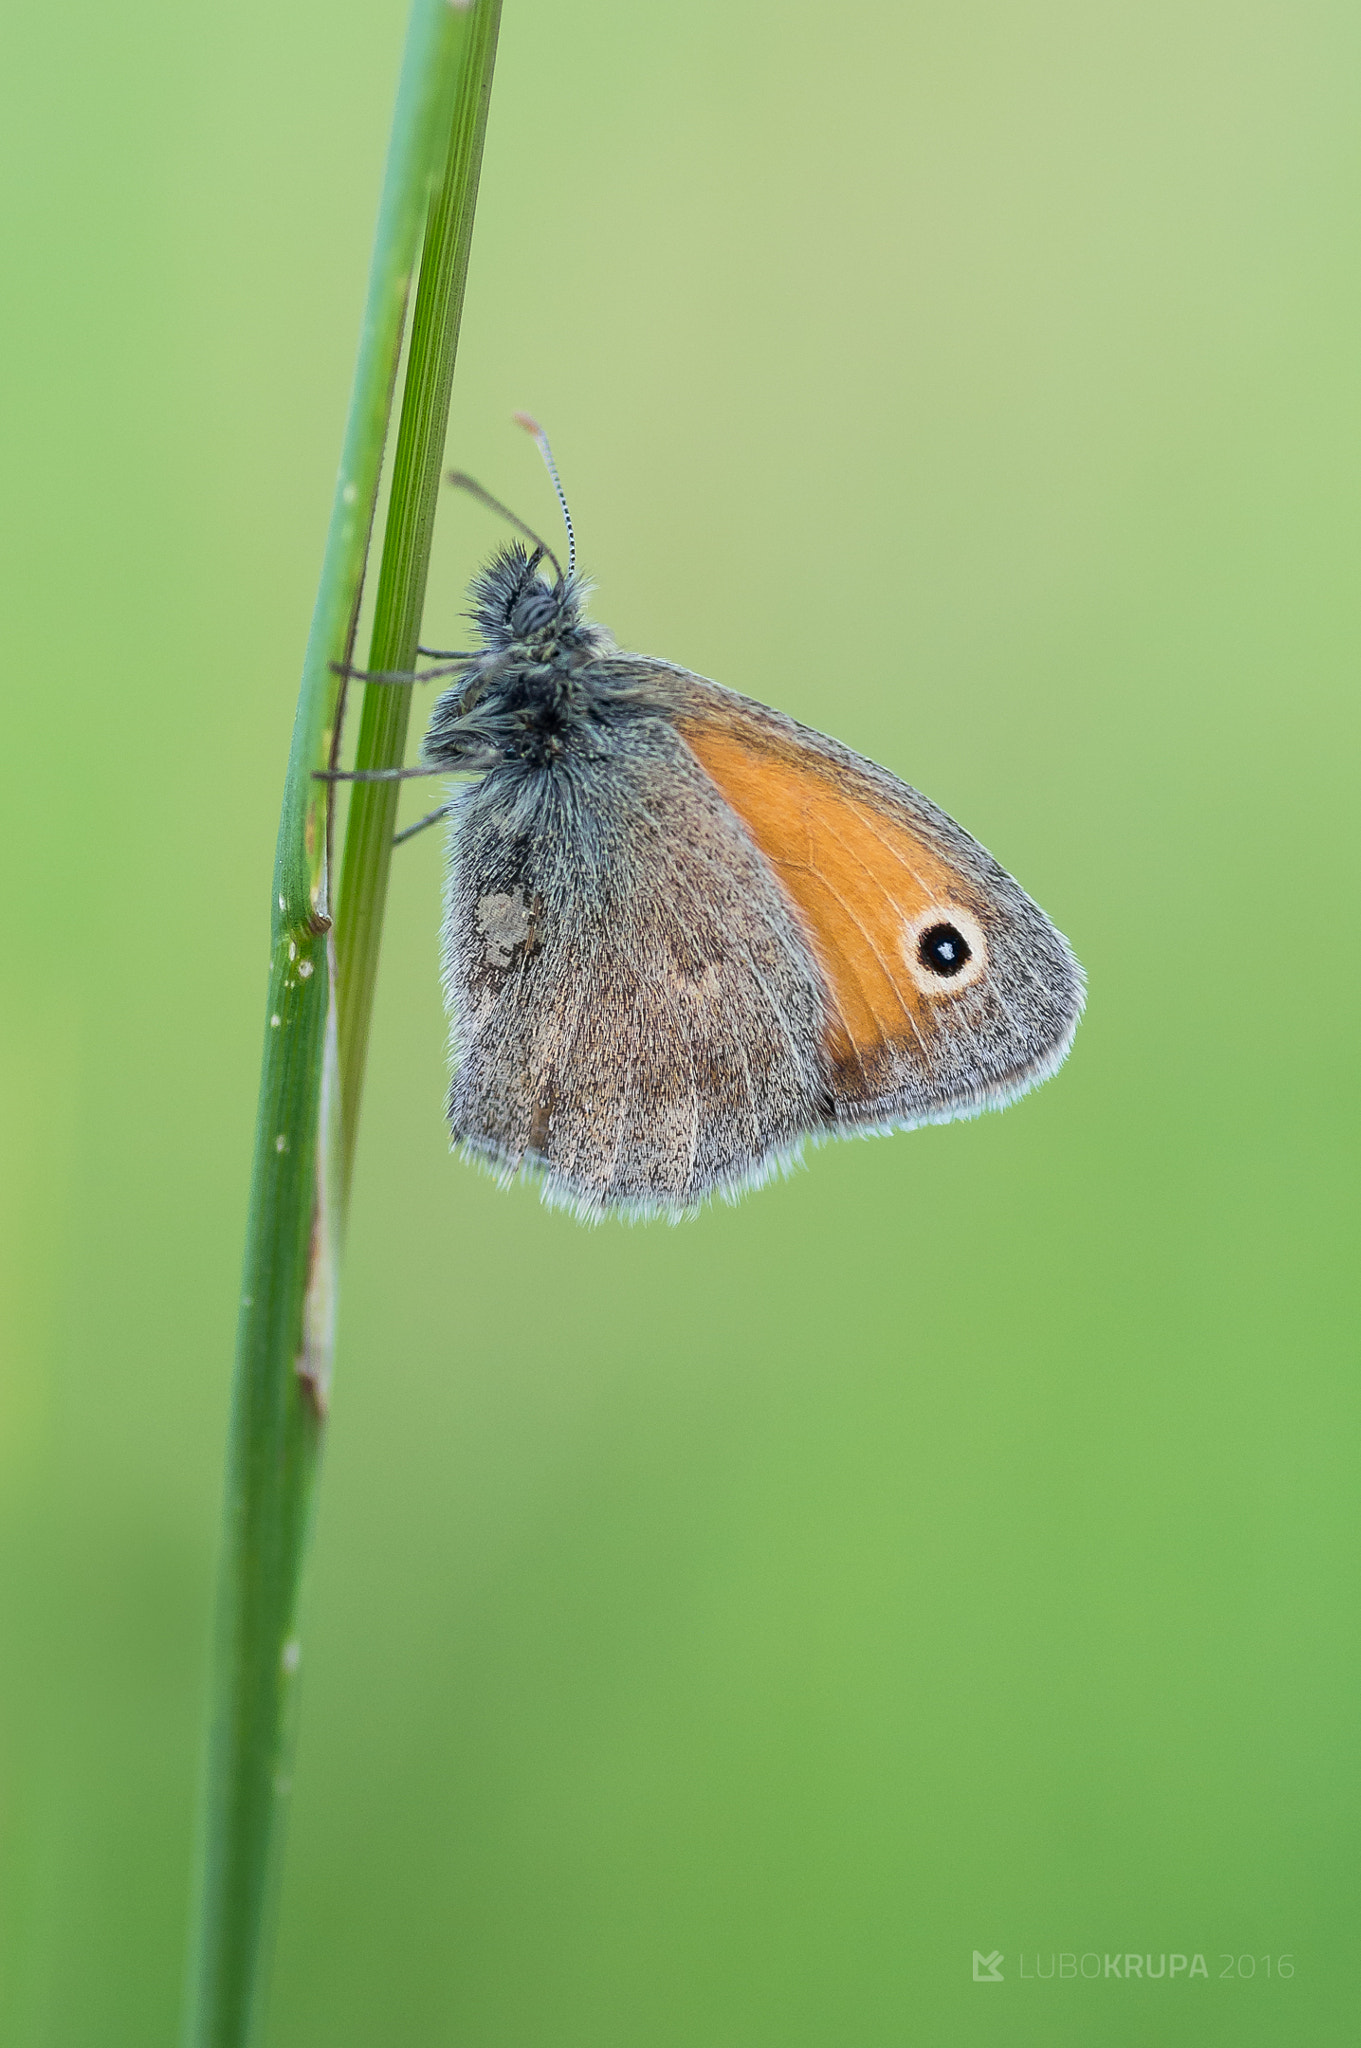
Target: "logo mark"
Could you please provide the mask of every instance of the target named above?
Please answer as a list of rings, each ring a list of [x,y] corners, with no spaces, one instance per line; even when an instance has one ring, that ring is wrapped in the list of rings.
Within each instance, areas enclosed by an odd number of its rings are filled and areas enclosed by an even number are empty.
[[[995,1950],[986,1956],[974,1949],[972,1974],[974,1982],[993,1982],[1004,1981],[1000,1966],[1003,1959],[1003,1952]]]

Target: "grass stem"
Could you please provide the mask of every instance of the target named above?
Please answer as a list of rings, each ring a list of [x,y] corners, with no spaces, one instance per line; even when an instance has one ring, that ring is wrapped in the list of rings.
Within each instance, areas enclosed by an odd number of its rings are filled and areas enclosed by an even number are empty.
[[[500,0],[482,0],[473,13],[467,62],[462,68],[444,177],[432,205],[415,307],[368,664],[373,672],[408,672],[415,666],[464,294],[499,23]],[[347,1202],[357,1136],[369,1028],[399,793],[396,783],[358,784],[351,794],[342,867],[337,932],[342,1204]],[[387,685],[366,690],[355,759],[357,769],[397,766],[404,757],[412,689]]]
[[[398,459],[394,469],[379,596],[384,648],[415,652],[501,0],[414,0],[396,103],[354,383],[290,750],[271,898],[271,962],[229,1442],[208,1754],[185,2040],[188,2048],[248,2048],[261,2031],[296,1719],[299,1593],[321,1448],[335,1314],[337,1261],[386,880],[388,845],[361,804],[352,861],[347,838],[345,898],[357,906],[340,934],[332,930],[328,790],[314,775],[329,764],[343,699],[333,665],[350,662],[413,272],[425,238]],[[395,759],[405,732],[406,691],[372,692],[401,699],[400,729],[364,719],[374,763]],[[347,1122],[342,1072],[352,1075]]]

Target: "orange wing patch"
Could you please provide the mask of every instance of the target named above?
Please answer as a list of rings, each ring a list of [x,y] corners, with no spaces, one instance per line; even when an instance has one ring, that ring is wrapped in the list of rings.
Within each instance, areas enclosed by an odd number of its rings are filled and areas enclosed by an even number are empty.
[[[956,872],[929,844],[865,797],[846,793],[831,778],[836,771],[813,756],[791,757],[779,746],[760,748],[715,722],[678,720],[688,746],[742,821],[800,913],[827,981],[837,1016],[827,1041],[834,1061],[860,1064],[897,1041],[926,1056],[934,1025],[934,1006],[979,978],[985,963],[985,942]],[[963,931],[972,951],[967,969],[940,985],[917,961],[915,946],[944,910]]]

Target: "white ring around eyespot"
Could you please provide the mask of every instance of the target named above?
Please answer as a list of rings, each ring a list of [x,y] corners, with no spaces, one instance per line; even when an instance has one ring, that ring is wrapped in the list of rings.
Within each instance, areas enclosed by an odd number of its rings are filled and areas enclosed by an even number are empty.
[[[987,943],[982,928],[972,914],[958,905],[947,901],[930,905],[904,926],[902,941],[904,957],[914,983],[923,993],[933,997],[943,997],[956,994],[978,981],[987,968]],[[959,931],[969,949],[970,957],[959,974],[951,977],[940,976],[924,965],[919,957],[918,948],[922,936],[933,924],[949,923]]]

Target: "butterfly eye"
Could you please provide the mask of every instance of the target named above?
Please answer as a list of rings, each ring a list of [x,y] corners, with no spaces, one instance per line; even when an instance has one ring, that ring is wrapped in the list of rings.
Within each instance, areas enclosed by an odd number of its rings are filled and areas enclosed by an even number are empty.
[[[924,968],[944,979],[952,979],[961,973],[972,957],[972,949],[962,932],[954,924],[942,921],[931,925],[921,933],[917,948],[918,960]]]

